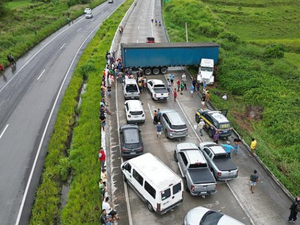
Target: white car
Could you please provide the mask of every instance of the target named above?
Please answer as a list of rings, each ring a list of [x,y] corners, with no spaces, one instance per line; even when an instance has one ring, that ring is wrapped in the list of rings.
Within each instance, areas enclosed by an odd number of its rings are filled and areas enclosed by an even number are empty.
[[[190,210],[187,214],[184,220],[184,225],[203,225],[207,224],[220,225],[245,225],[245,224],[235,219],[220,212],[211,210],[211,209],[206,208],[202,207],[197,207],[195,208]]]
[[[89,8],[85,8],[84,12],[85,14],[90,13],[92,13],[92,10]]]
[[[124,104],[125,108],[125,111],[127,123],[144,123],[145,121],[145,114],[142,103],[138,100],[126,100]]]
[[[150,93],[153,100],[160,101],[165,101],[169,99],[169,93],[168,89],[162,80],[156,79],[151,79],[147,81],[147,86],[148,90]]]
[[[86,19],[90,19],[94,17],[93,16],[92,12],[88,12],[90,13],[86,13],[85,16]]]

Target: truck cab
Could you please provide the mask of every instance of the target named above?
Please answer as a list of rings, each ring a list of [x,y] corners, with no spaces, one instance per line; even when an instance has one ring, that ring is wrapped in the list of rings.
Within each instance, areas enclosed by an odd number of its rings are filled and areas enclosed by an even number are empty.
[[[198,73],[197,80],[201,83],[206,83],[208,85],[212,85],[214,82],[214,75],[213,77],[214,70],[214,61],[215,60],[211,59],[202,58],[201,61]]]
[[[185,183],[186,189],[191,195],[196,196],[203,196],[212,194],[216,193],[217,184],[215,179],[209,168],[206,160],[202,153],[195,144],[191,143],[182,143],[177,145],[176,149],[174,152],[174,157],[177,162],[180,171]]]

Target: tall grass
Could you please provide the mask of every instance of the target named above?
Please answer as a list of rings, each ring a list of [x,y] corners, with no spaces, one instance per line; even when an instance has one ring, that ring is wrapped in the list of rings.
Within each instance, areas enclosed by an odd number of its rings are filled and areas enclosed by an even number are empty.
[[[172,41],[184,41],[184,23],[188,22],[190,41],[199,41],[208,40],[218,42],[221,47],[220,62],[218,66],[217,85],[212,89],[212,102],[219,108],[228,108],[230,118],[234,125],[248,142],[251,136],[255,136],[258,141],[257,153],[265,163],[280,180],[293,194],[297,194],[300,187],[300,156],[299,151],[300,123],[299,119],[300,113],[300,75],[299,67],[295,65],[289,54],[285,58],[285,53],[288,49],[266,42],[262,45],[246,42],[247,32],[241,37],[235,34],[222,15],[213,13],[213,9],[220,8],[217,4],[229,5],[234,3],[239,4],[236,0],[226,1],[217,0],[207,1],[208,5],[195,0],[184,0],[179,2],[171,1],[166,4],[164,11],[168,31]],[[262,108],[261,120],[256,120],[249,117],[250,108]],[[230,100],[225,102],[219,99],[224,93],[228,94]],[[262,1],[247,1],[247,4],[260,4]],[[205,24],[208,30],[198,29]],[[296,3],[290,7],[297,7]]]
[[[98,150],[100,146],[100,125],[98,120],[100,96],[101,72],[105,65],[105,56],[106,52],[110,47],[114,34],[122,18],[134,0],[130,0],[121,5],[115,13],[101,25],[101,27],[80,58],[72,78],[64,96],[51,139],[48,148],[48,154],[45,161],[45,169],[43,174],[42,183],[38,189],[34,206],[32,211],[31,224],[62,224],[99,224],[101,211],[101,197],[98,188],[100,165],[98,159]],[[68,195],[68,201],[62,211],[60,211],[60,196],[62,181],[66,179],[71,174],[70,191]],[[80,88],[83,82],[83,77],[87,77],[87,87],[85,92],[82,97],[82,103],[80,109],[76,110],[78,104],[76,100]],[[71,126],[74,124],[75,112],[79,112],[79,118],[75,125],[71,147],[67,150],[67,143],[71,130]]]

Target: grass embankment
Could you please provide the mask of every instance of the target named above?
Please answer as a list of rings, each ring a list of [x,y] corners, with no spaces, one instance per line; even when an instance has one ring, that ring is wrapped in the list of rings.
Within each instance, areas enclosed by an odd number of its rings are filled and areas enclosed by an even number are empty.
[[[262,0],[243,1],[237,0],[215,0],[205,3],[194,0],[184,0],[180,2],[172,1],[168,2],[164,8],[165,19],[170,37],[172,41],[185,41],[184,24],[188,23],[190,41],[216,41],[221,47],[216,86],[210,89],[212,93],[211,100],[218,108],[229,108],[229,117],[235,127],[249,144],[251,135],[258,140],[257,154],[293,195],[297,194],[300,188],[300,158],[299,149],[300,123],[299,119],[300,113],[300,84],[299,55],[297,50],[298,44],[294,45],[289,38],[300,38],[299,30],[296,30],[297,23],[290,19],[281,25],[281,21],[285,18],[297,18],[298,21],[299,2],[292,0],[288,1],[280,0],[276,1]],[[280,39],[279,43],[290,43],[285,48],[280,45],[272,46],[268,44],[274,44],[274,38]],[[225,102],[219,99],[225,93],[229,94],[229,100]],[[285,31],[281,37],[281,30]],[[290,14],[286,15],[286,9]],[[271,38],[273,42],[268,43]],[[280,18],[279,22],[275,21]]]
[[[8,65],[6,57],[10,52],[15,58],[18,58],[28,51],[38,43],[63,26],[67,24],[68,20],[67,19],[68,15],[72,20],[83,14],[84,7],[95,7],[106,0],[86,0],[86,2],[90,2],[90,4],[80,4],[75,1],[54,1],[44,2],[24,0],[25,1],[11,1],[4,3],[5,9],[3,13],[0,13],[0,61],[4,66]]]
[[[32,211],[31,224],[64,224],[68,225],[73,224],[99,224],[101,211],[101,197],[98,188],[100,165],[98,158],[98,151],[100,147],[100,124],[98,120],[99,113],[100,91],[102,69],[106,66],[105,55],[109,49],[116,30],[122,18],[134,0],[129,0],[119,7],[117,11],[101,25],[99,30],[82,55],[76,67],[75,72],[65,93],[49,145],[48,150],[48,154],[45,160],[45,167],[42,179],[42,183],[38,189],[34,206]],[[66,180],[71,175],[70,190],[67,203],[61,213],[60,208],[60,195],[62,182]],[[78,93],[83,82],[83,77],[87,77],[87,86],[86,91],[82,97],[82,103],[79,110],[76,109],[78,104],[76,100]],[[67,145],[76,112],[80,115],[74,129],[70,150]]]

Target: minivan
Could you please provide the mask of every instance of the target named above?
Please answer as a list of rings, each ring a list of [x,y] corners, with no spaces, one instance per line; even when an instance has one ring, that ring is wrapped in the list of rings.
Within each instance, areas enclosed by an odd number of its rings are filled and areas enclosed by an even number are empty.
[[[124,176],[124,180],[139,196],[146,204],[149,211],[157,213],[161,215],[164,214],[179,205],[183,200],[183,186],[182,179],[174,172],[157,158],[150,153],[148,153],[129,160],[121,164],[121,170]]]
[[[140,132],[141,132],[138,127],[139,126],[135,125],[125,124],[127,125],[122,125],[120,128],[120,132],[121,150],[121,154],[123,158],[131,158],[143,154],[143,145],[142,138]]]
[[[125,111],[127,123],[144,123],[145,121],[145,114],[142,103],[138,100],[128,100],[124,102],[125,107]]]
[[[140,95],[140,93],[137,83],[135,79],[125,79],[123,89],[125,100],[132,99],[139,99]]]
[[[186,124],[179,114],[174,110],[162,110],[161,113],[160,119],[165,135],[166,138],[174,139],[175,138],[185,138],[188,134],[188,129]]]

